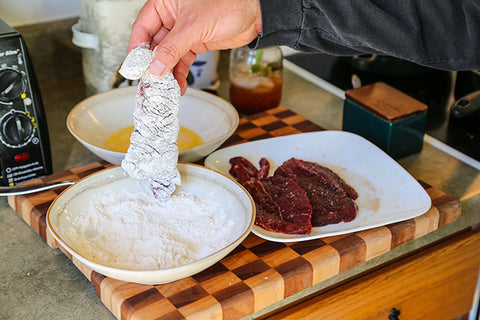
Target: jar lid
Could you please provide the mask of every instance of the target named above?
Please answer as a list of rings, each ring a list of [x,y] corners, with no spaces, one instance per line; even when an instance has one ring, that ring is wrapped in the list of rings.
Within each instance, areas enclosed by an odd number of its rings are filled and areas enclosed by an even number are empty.
[[[346,91],[346,97],[353,102],[386,120],[391,122],[417,114],[425,112],[428,108],[427,105],[404,93],[394,88],[383,82],[379,82],[368,85],[359,88]]]

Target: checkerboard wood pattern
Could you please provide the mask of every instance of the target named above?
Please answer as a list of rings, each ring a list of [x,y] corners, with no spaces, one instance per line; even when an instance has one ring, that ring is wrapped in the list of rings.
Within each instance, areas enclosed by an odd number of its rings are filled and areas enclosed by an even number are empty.
[[[223,147],[243,142],[252,141],[274,137],[282,136],[306,132],[319,131],[323,130],[322,128],[301,116],[282,106],[275,108],[240,119],[239,125],[236,131],[222,146]]]
[[[456,220],[460,216],[461,206],[459,202],[437,189],[422,183],[432,200],[432,208],[420,217],[360,232],[295,243],[270,242],[251,234],[231,253],[213,266],[193,276],[167,284],[157,285],[142,285],[120,281],[102,275],[87,268],[62,248],[60,248],[96,287],[98,296],[108,309],[119,319],[240,319],[335,275],[422,236]],[[282,135],[321,130],[318,126],[285,108],[280,107],[241,119],[238,130],[223,146]],[[9,203],[36,232],[52,247],[57,246],[52,236],[47,234],[45,216],[49,205],[64,187],[31,195],[9,197]],[[30,183],[79,178],[112,165],[104,161],[92,164],[40,179]]]

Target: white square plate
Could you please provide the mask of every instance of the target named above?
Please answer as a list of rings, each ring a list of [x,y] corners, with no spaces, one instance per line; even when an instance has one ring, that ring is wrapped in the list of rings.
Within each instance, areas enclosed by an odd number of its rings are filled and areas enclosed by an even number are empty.
[[[358,192],[359,196],[356,201],[359,208],[357,216],[353,221],[312,228],[311,234],[305,235],[291,235],[267,231],[255,225],[252,230],[257,235],[268,240],[282,242],[288,242],[301,241],[348,233],[372,228],[410,219],[423,214],[431,208],[431,200],[424,188],[405,170],[395,161],[379,148],[359,135],[342,131],[320,131],[279,137],[244,143],[218,150],[214,152],[206,158],[204,165],[229,176],[230,165],[229,161],[232,157],[241,156],[249,160],[258,167],[259,160],[263,157],[267,158],[271,164],[270,175],[285,161],[293,157],[303,160],[316,162],[333,170],[339,175]]]

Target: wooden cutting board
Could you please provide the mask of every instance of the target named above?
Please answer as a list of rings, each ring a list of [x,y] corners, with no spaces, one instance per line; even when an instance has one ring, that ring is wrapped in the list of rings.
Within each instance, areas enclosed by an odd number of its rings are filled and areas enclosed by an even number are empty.
[[[251,234],[235,250],[222,260],[199,274],[168,284],[152,286],[125,282],[106,277],[87,268],[64,250],[60,248],[96,287],[98,296],[108,309],[119,319],[239,319],[253,313],[324,280],[437,229],[458,219],[461,211],[461,203],[437,189],[420,182],[432,199],[432,208],[424,215],[409,220],[355,233],[295,243],[284,243],[270,242]],[[322,130],[316,125],[282,106],[274,109],[241,119],[238,130],[223,146],[271,137]],[[47,232],[45,218],[49,205],[65,187],[30,195],[9,197],[9,205],[53,248],[59,246]],[[112,165],[106,162],[98,162],[36,180],[31,183],[81,178]]]

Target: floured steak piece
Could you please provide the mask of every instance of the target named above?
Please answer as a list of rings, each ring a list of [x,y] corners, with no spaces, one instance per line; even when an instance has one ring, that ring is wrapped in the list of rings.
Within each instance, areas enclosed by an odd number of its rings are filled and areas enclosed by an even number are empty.
[[[134,120],[134,130],[130,139],[130,146],[122,163],[122,168],[132,177],[146,182],[157,199],[161,201],[167,200],[175,190],[175,186],[181,183],[180,175],[177,168],[178,158],[178,148],[176,143],[180,127],[178,116],[181,96],[179,86],[172,73],[168,73],[165,77],[160,78],[146,71],[152,59],[153,52],[146,48],[139,47],[131,51],[120,68],[120,72],[126,79],[135,80],[140,79],[136,97],[136,107],[133,114]]]
[[[264,157],[260,161],[260,170],[257,170],[255,166],[243,157],[235,157],[230,160],[231,165],[230,174],[236,178],[252,196],[256,205],[256,217],[255,224],[267,230],[289,234],[308,234],[311,230],[311,222],[312,208],[306,194],[293,179],[278,176],[268,177],[269,165],[268,161]]]
[[[309,199],[313,209],[311,221],[313,227],[352,221],[356,216],[358,211],[358,207],[355,202],[358,197],[357,192],[333,171],[317,163],[291,158],[276,169],[274,176],[280,176],[293,179],[306,193]]]

